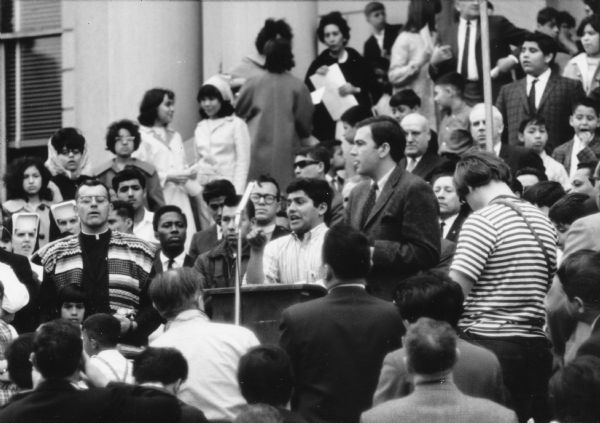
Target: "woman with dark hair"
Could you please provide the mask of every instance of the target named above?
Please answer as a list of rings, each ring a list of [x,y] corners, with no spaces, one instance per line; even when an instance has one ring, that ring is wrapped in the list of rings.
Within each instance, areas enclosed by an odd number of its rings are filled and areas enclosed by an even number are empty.
[[[588,96],[596,88],[600,87],[600,15],[593,14],[583,19],[579,27],[577,32],[580,37],[580,41],[583,47],[584,51],[569,60],[564,69],[563,76],[569,78],[581,81],[584,90]]]
[[[435,127],[436,117],[435,112],[433,83],[428,72],[429,61],[435,42],[436,35],[435,28],[436,3],[432,0],[411,0],[408,9],[408,21],[394,43],[391,52],[390,68],[388,76],[395,92],[400,90],[409,88],[414,90],[421,100],[421,113],[428,118],[431,125]]]
[[[217,75],[208,79],[200,89],[198,93],[197,99],[200,104],[200,113],[201,119],[195,130],[194,135],[198,161],[196,167],[202,185],[216,179],[227,179],[233,184],[238,194],[243,194],[246,184],[250,159],[250,137],[246,123],[234,114],[234,109],[231,103],[233,96],[228,83]]]
[[[310,94],[303,82],[290,74],[289,70],[293,68],[294,62],[290,43],[282,38],[267,41],[264,49],[266,57],[265,64],[267,72],[263,75],[248,80],[242,89],[236,105],[236,114],[247,121],[252,142],[249,175],[249,180],[257,179],[261,174],[268,173],[276,179],[281,186],[287,186],[293,178],[293,166],[294,152],[301,144],[301,140],[310,136],[313,107]]]
[[[45,164],[52,175],[52,181],[58,188],[63,200],[71,200],[75,198],[75,193],[79,184],[84,180],[92,176],[92,169],[88,154],[85,138],[77,128],[69,127],[65,127],[60,129],[53,134],[48,145],[48,159]],[[55,198],[56,202],[61,200]]]
[[[350,37],[350,29],[346,21],[339,12],[331,12],[321,18],[317,31],[318,39],[328,47],[311,63],[306,75],[305,82],[312,91],[315,87],[309,79],[313,74],[326,75],[330,65],[338,64],[346,80],[346,84],[342,85],[338,91],[341,96],[354,96],[359,104],[368,107],[378,100],[380,95],[378,84],[374,72],[366,60],[355,50],[346,46]],[[313,121],[314,128],[313,133],[318,140],[335,139],[336,123],[322,103],[316,105]]]
[[[133,153],[133,157],[151,164],[156,168],[166,204],[171,204],[179,206],[186,216],[188,222],[186,248],[196,230],[188,192],[192,195],[197,195],[198,192],[193,191],[193,183],[197,175],[195,169],[189,167],[186,162],[185,153],[182,139],[179,133],[170,127],[175,111],[175,94],[170,90],[159,88],[154,88],[145,93],[141,103],[139,117],[141,142],[138,150]]]
[[[165,205],[165,202],[162,189],[156,168],[151,164],[133,157],[132,154],[139,148],[141,141],[141,137],[137,123],[126,119],[118,121],[114,122],[108,127],[106,137],[106,149],[114,154],[114,158],[104,163],[95,170],[96,178],[103,182],[107,187],[112,187],[112,180],[116,174],[128,166],[132,166],[141,171],[146,180],[147,200],[147,207],[151,212]]]
[[[7,199],[2,206],[9,215],[22,212],[35,213],[39,216],[38,245],[40,248],[58,235],[58,230],[52,217],[50,205],[54,203],[53,192],[48,186],[51,179],[51,174],[38,157],[22,157],[13,161],[4,177],[4,181],[7,192]]]

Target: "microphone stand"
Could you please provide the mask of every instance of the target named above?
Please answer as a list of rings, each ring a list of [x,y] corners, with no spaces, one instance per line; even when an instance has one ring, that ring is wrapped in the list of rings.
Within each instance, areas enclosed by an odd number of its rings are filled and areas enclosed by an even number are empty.
[[[235,325],[241,325],[241,298],[242,272],[242,235],[241,231],[242,215],[246,208],[247,203],[256,183],[255,181],[248,182],[248,184],[238,206],[235,216],[235,224],[238,236],[237,243],[236,268],[234,299],[234,321]]]

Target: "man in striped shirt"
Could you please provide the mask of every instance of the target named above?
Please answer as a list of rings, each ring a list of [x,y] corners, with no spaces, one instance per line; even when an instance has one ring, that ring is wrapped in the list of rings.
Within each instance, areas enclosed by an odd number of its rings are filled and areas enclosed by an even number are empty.
[[[465,296],[464,311],[459,326],[468,338],[493,351],[501,363],[505,383],[513,398],[515,411],[522,422],[532,417],[537,421],[548,421],[547,390],[552,364],[550,345],[544,334],[544,299],[549,287],[549,282],[556,269],[556,250],[557,236],[553,225],[541,211],[532,205],[515,197],[509,187],[511,176],[508,166],[500,159],[488,153],[478,152],[466,155],[458,164],[455,173],[455,182],[460,196],[468,202],[474,212],[463,224],[449,275],[462,286]]]
[[[328,183],[324,180],[308,178],[300,178],[292,182],[287,188],[287,213],[292,233],[274,240],[267,244],[265,236],[260,229],[253,230],[248,236],[248,241],[251,247],[251,253],[246,275],[248,284],[274,284],[323,283],[323,270],[321,253],[324,237],[327,231],[327,227],[324,222],[330,210],[333,193]]]

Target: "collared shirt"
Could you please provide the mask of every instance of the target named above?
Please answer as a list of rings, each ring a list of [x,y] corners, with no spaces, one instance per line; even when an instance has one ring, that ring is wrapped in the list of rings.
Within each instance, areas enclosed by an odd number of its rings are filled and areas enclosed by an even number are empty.
[[[103,374],[108,381],[113,382],[134,383],[132,375],[132,364],[116,349],[108,349],[99,352],[98,354],[90,357],[90,364],[94,366],[99,372]]]
[[[158,243],[158,240],[155,238],[153,226],[153,219],[154,213],[144,209],[144,215],[141,221],[137,223],[134,223],[133,232],[137,237],[144,240],[149,242]]]
[[[183,265],[186,254],[185,249],[182,253],[173,259],[174,261],[172,267],[173,269],[177,269],[183,267]],[[168,268],[168,264],[171,259],[166,256],[161,249],[160,254],[160,259],[162,266],[163,270],[167,270]]]
[[[317,283],[323,285],[324,270],[322,264],[322,244],[328,229],[325,224],[321,223],[305,234],[301,239],[294,233],[275,239],[267,244],[264,251],[263,264],[265,279],[264,284],[290,284]]]
[[[475,81],[479,80],[476,58],[476,41],[479,24],[479,20],[470,20],[470,36],[468,64],[468,74],[466,79],[470,81]],[[462,66],[463,53],[465,46],[465,42],[467,26],[467,20],[463,18],[459,18],[458,35],[458,55],[457,72],[461,72]]]
[[[442,221],[444,224],[443,229],[442,238],[445,238],[448,234],[457,217],[458,217],[458,213],[457,213],[453,215],[444,220],[445,219],[440,219],[440,225]]]
[[[569,171],[569,175],[574,175],[577,169],[579,162],[578,155],[586,146],[580,139],[576,133],[573,138],[573,142],[574,140],[571,156],[571,163]]]
[[[537,79],[537,82],[535,86],[535,105],[537,110],[539,108],[540,102],[549,79],[551,75],[551,71],[549,68],[537,77],[530,75],[526,75],[526,87],[527,95],[529,95],[534,79]]]
[[[373,33],[373,35],[376,41],[381,52],[381,55],[384,56],[384,49],[383,45],[385,33],[385,28],[378,33]]]
[[[418,165],[422,158],[422,154],[421,156],[415,157],[408,157],[408,155],[406,159],[407,161],[406,171],[412,173],[414,170]]]
[[[276,223],[272,223],[272,224],[259,228],[262,229],[264,235],[266,236],[267,240],[268,241],[272,240],[271,239],[276,226]]]
[[[251,348],[259,345],[259,341],[251,331],[243,327],[229,324],[211,322],[205,314],[199,310],[185,310],[167,323],[165,331],[150,343],[151,347],[170,347],[178,349],[186,359],[189,367],[188,378],[181,386],[177,395],[179,399],[203,411],[208,420],[233,420],[246,403],[240,392],[237,378],[238,360]]]
[[[393,168],[391,169],[378,180],[377,183],[378,188],[376,192],[376,199],[378,198],[382,190],[387,182],[395,167],[391,167]]]
[[[501,143],[502,142],[498,142],[494,144],[493,147],[494,152],[497,157],[500,157]]]
[[[545,172],[547,176],[549,181],[553,181],[559,183],[566,189],[570,187],[569,177],[565,168],[562,164],[554,159],[550,156],[543,150],[540,156],[543,162],[545,168]]]

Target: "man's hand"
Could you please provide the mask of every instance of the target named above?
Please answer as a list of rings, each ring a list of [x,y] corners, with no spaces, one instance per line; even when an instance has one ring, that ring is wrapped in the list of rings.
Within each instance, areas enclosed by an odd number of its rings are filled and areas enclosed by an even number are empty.
[[[510,55],[503,58],[500,58],[497,62],[495,68],[497,68],[500,73],[504,73],[508,72],[514,68],[518,62],[514,56]]]
[[[430,62],[433,66],[436,66],[443,62],[452,58],[453,57],[452,50],[450,45],[435,46],[431,55]]]
[[[262,230],[257,228],[254,228],[248,233],[247,238],[248,243],[253,251],[259,252],[263,250],[267,242],[266,236]]]
[[[320,67],[315,71],[315,74],[322,75],[320,76],[324,76],[327,74],[329,67],[326,65],[324,65]]]
[[[338,88],[338,93],[339,91],[340,96],[344,96],[351,95],[356,93],[360,93],[360,88],[356,87],[349,83],[346,83]]]

